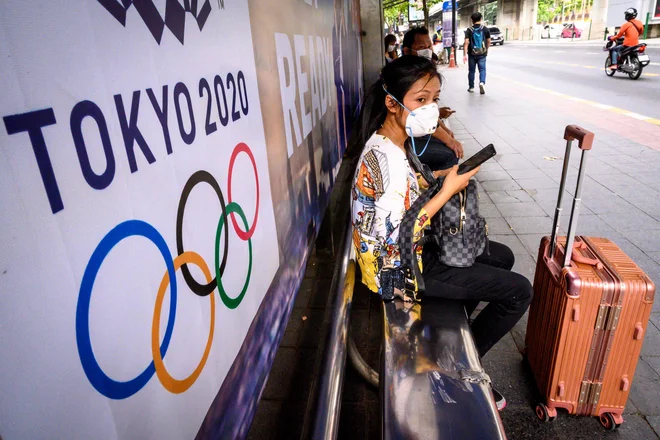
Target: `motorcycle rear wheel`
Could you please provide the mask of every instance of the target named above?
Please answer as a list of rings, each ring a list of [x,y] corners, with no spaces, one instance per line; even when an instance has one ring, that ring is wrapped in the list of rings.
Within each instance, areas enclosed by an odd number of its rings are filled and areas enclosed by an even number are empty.
[[[611,63],[611,56],[608,56],[605,62],[605,71],[606,75],[611,77],[612,76],[614,75],[615,71],[610,69]]]
[[[633,58],[635,59],[631,59],[631,64],[635,67],[633,71],[629,73],[629,75],[630,79],[635,80],[636,80],[640,77],[642,73],[643,67],[637,58]]]

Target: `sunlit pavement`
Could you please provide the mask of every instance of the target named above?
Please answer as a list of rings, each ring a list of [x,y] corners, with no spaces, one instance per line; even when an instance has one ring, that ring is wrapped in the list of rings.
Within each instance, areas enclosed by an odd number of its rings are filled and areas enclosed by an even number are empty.
[[[464,66],[454,69],[444,69],[445,86],[441,96],[443,103],[458,111],[451,121],[451,127],[463,142],[467,157],[492,142],[499,155],[484,165],[477,176],[481,189],[480,210],[488,221],[491,238],[508,244],[517,256],[515,269],[532,280],[540,238],[550,233],[565,147],[563,131],[567,124],[576,124],[594,132],[596,141],[588,157],[577,234],[608,237],[618,244],[656,283],[660,282],[660,150],[660,126],[627,113],[641,114],[649,109],[635,107],[613,111],[608,104],[611,93],[603,92],[598,102],[554,88],[553,83],[538,84],[532,81],[539,75],[502,75],[503,70],[517,71],[506,64],[504,54],[494,54],[488,61],[487,95],[467,93],[467,72]],[[509,438],[561,439],[570,438],[602,438],[606,433],[595,418],[574,418],[561,413],[554,423],[544,424],[537,421],[532,411],[536,398],[533,382],[519,352],[524,347],[525,317],[513,330],[510,338],[505,338],[483,359],[486,369],[510,403],[502,415]],[[620,438],[639,439],[657,438],[660,430],[660,302],[656,302],[624,416],[625,422],[616,435]],[[575,147],[567,189],[574,189],[579,156]],[[572,197],[565,197],[563,225],[567,225]],[[648,85],[641,82],[636,83],[657,92],[657,84]],[[592,72],[608,81],[603,72]]]
[[[514,269],[532,280],[540,237],[549,235],[565,146],[562,136],[566,124],[577,124],[596,133],[596,139],[588,161],[578,234],[610,237],[641,266],[656,283],[660,283],[660,153],[660,127],[645,95],[658,92],[659,77],[643,77],[636,82],[623,78],[607,78],[601,70],[571,66],[547,67],[546,73],[538,73],[546,65],[527,59],[523,64],[513,58],[525,58],[523,50],[509,50],[507,45],[490,51],[486,95],[467,94],[467,71],[461,61],[457,69],[442,69],[445,80],[441,100],[458,112],[449,122],[469,156],[491,142],[499,153],[477,175],[481,190],[480,211],[487,218],[491,239],[508,244],[517,256]],[[482,360],[495,385],[505,396],[509,405],[500,413],[509,439],[601,439],[605,437],[636,440],[657,439],[660,428],[660,300],[656,301],[621,428],[607,434],[595,418],[569,416],[561,412],[553,423],[538,422],[533,410],[538,397],[534,382],[519,352],[523,348],[526,317]],[[331,273],[333,264],[312,257],[251,431],[250,439],[297,439],[309,421],[310,393],[314,377]],[[365,382],[347,363],[338,439],[380,439],[378,390]],[[357,285],[352,306],[351,331],[359,351],[374,368],[378,364],[382,327],[380,298]],[[643,90],[629,107],[610,86],[629,83]],[[573,84],[573,78],[587,75],[583,86]],[[529,52],[539,59],[547,59],[542,50]],[[558,53],[565,63],[579,64],[568,56]],[[595,52],[599,49],[572,47],[568,50]],[[601,51],[592,64],[605,61]],[[564,214],[569,212],[570,196],[564,206]],[[570,176],[574,180],[577,170],[572,167]],[[606,84],[600,93],[596,82]]]

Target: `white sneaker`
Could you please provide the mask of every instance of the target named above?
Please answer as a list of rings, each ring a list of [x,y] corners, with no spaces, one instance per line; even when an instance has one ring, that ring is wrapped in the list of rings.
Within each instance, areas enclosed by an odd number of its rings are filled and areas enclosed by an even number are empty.
[[[474,88],[469,88],[468,91],[469,93],[473,93],[474,92]]]
[[[480,94],[482,94],[482,95],[486,93],[485,87],[485,83],[481,82],[479,85],[480,90]]]

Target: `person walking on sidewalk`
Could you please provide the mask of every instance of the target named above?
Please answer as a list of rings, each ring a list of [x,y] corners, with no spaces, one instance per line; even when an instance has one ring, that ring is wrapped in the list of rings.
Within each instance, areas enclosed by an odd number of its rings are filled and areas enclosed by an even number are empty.
[[[479,71],[479,86],[481,94],[485,94],[486,72],[486,61],[487,53],[491,43],[491,38],[489,29],[481,23],[482,19],[482,13],[476,12],[471,15],[473,26],[468,28],[465,33],[464,48],[464,63],[469,62],[469,68],[468,77],[469,87],[468,92],[474,92],[474,84],[476,68],[478,67]]]

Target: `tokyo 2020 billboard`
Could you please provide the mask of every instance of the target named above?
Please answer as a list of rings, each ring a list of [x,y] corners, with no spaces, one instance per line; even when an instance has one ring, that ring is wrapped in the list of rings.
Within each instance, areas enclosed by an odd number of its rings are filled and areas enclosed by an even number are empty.
[[[257,11],[261,6],[241,0],[61,0],[50,2],[8,0],[0,3],[0,206],[0,412],[1,438],[244,438],[297,291],[310,245],[309,224],[318,229],[361,92],[358,53],[338,63],[338,44],[359,45],[359,24],[344,22],[359,16],[353,1],[285,1],[280,8],[314,20],[316,27],[294,28],[299,22],[283,25]]]

